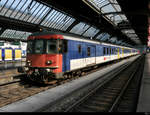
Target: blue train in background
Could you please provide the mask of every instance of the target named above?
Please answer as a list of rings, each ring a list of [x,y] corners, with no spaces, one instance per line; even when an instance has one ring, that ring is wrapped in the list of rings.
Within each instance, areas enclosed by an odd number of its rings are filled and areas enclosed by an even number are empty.
[[[13,61],[21,61],[22,57],[26,57],[26,49],[24,48],[22,48],[22,44],[19,42],[20,43],[16,42],[18,43],[14,42],[2,42],[1,40],[0,45],[0,62]]]

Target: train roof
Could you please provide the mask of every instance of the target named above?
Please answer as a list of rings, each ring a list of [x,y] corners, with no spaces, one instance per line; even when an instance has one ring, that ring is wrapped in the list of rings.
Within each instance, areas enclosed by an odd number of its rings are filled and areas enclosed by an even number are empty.
[[[114,46],[127,48],[131,49],[135,49],[137,48],[133,48],[119,45],[108,43],[97,40],[89,39],[89,37],[84,37],[79,35],[75,35],[70,33],[64,33],[60,32],[50,31],[42,30],[44,31],[36,32],[30,35],[31,36],[37,36],[41,35],[39,36],[44,35],[62,35],[64,38],[65,39],[75,40],[88,42],[95,43],[99,44],[106,45]]]

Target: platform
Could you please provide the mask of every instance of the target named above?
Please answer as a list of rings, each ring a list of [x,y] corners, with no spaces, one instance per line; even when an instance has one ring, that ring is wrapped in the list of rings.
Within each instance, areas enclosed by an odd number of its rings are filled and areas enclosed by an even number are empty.
[[[13,69],[21,66],[25,66],[25,62],[23,61],[19,61],[15,62],[8,62],[0,63],[0,71],[3,70]]]
[[[0,63],[0,85],[6,83],[13,81],[15,76],[21,75],[21,73],[18,73],[17,68],[23,66],[25,66],[25,61],[18,61],[14,62],[6,62]]]
[[[147,54],[145,58],[145,64],[144,68],[143,77],[141,83],[140,93],[138,102],[137,111],[138,112],[150,112],[150,54]]]

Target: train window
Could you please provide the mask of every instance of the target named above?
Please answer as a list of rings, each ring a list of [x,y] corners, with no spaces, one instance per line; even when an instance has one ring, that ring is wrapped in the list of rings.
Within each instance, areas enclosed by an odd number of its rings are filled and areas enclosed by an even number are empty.
[[[58,49],[59,53],[63,53],[63,41],[59,39],[58,38],[59,43],[58,41],[59,45],[58,43]]]
[[[81,45],[78,45],[78,52],[81,53]]]
[[[28,41],[27,46],[27,53],[29,54],[33,53],[33,48],[34,44],[33,46],[33,41]]]
[[[90,47],[88,47],[87,50],[87,55],[90,56],[91,54]]]
[[[116,54],[115,49],[114,47],[113,51],[114,49],[114,54]]]
[[[109,54],[109,48],[107,48],[107,54]]]
[[[118,48],[116,48],[116,53],[118,53]]]
[[[103,47],[103,53],[105,56],[106,52],[105,51],[105,47]]]
[[[112,47],[112,54],[114,54],[114,49]]]
[[[113,47],[113,54],[115,54],[115,51]]]
[[[68,41],[67,40],[63,40],[63,52],[66,53],[68,52]]]
[[[47,43],[47,53],[50,54],[56,54],[57,52],[57,40],[50,39],[52,40],[48,40]]]
[[[36,40],[35,43],[35,50],[34,48],[35,52],[35,53],[40,54],[42,54],[44,50],[44,41],[42,40]]]

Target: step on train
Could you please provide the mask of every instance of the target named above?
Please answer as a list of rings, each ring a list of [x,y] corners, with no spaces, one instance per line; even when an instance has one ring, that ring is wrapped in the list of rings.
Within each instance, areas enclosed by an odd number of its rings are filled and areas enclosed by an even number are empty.
[[[26,66],[24,67],[18,68],[18,72],[25,73],[26,73],[29,78],[34,81],[36,81],[42,83],[47,83],[53,79],[59,80],[60,79],[66,78],[73,75],[74,74],[78,74],[80,75],[85,68],[92,67],[96,66],[96,65],[123,58],[139,54],[139,51],[136,49],[122,46],[109,44],[100,42],[95,40],[92,40],[80,37],[64,34],[49,32],[36,32],[29,36],[27,40],[27,53]]]

